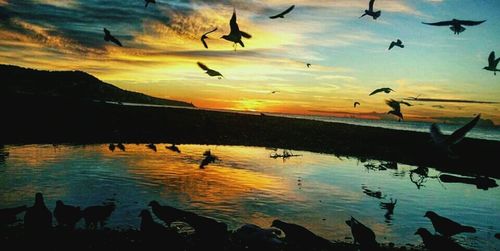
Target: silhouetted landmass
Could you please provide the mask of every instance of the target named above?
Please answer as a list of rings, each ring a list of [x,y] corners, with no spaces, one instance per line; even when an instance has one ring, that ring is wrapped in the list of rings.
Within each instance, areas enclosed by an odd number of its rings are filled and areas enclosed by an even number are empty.
[[[59,97],[71,99],[77,99],[107,101],[147,104],[178,106],[194,107],[192,104],[184,102],[153,97],[140,93],[124,90],[110,84],[106,83],[87,73],[80,71],[44,71],[25,68],[9,65],[0,65],[0,75],[2,79],[0,86],[0,92],[4,95],[19,95],[43,97]]]

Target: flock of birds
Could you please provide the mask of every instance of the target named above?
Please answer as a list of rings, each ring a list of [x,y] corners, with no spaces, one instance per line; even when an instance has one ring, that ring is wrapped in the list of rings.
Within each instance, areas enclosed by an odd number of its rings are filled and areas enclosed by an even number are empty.
[[[0,209],[0,226],[8,225],[17,222],[17,215],[24,212],[24,228],[27,234],[44,235],[53,228],[53,216],[56,220],[58,229],[72,231],[80,220],[84,218],[86,229],[90,230],[103,229],[107,220],[116,209],[114,204],[90,206],[82,210],[79,206],[67,205],[58,199],[53,214],[46,206],[42,193],[36,193],[35,202],[30,208],[25,205],[13,208]],[[148,205],[152,210],[142,209],[139,214],[141,221],[139,230],[144,233],[150,238],[174,240],[182,241],[183,235],[176,230],[172,223],[181,222],[188,224],[195,232],[190,232],[203,240],[214,241],[226,238],[229,229],[225,223],[192,212],[161,204],[153,199]],[[272,222],[271,228],[264,228],[251,224],[244,225],[232,233],[234,238],[244,243],[246,249],[257,250],[264,247],[268,250],[279,250],[284,244],[306,248],[298,250],[329,250],[333,243],[302,226],[277,219]],[[427,211],[424,216],[430,220],[437,234],[433,234],[424,228],[420,228],[414,233],[421,237],[426,248],[432,251],[437,250],[451,250],[455,251],[468,250],[453,241],[450,237],[463,233],[476,233],[476,228],[469,226],[465,226],[450,219],[439,215],[432,211]],[[377,250],[380,246],[376,239],[376,235],[370,228],[352,216],[345,222],[350,228],[355,244],[359,245],[360,250]],[[160,220],[165,224],[157,223],[153,218],[151,212]],[[396,202],[386,204],[393,210]]]

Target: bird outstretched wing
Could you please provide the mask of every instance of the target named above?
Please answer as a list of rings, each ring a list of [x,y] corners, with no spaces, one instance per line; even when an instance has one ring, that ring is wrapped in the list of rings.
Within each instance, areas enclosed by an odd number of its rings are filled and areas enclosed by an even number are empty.
[[[206,71],[210,70],[210,68],[209,68],[204,64],[200,62],[197,62],[198,66],[202,69]]]
[[[105,28],[103,28],[105,35],[110,35],[110,31]]]
[[[252,36],[249,34],[243,31],[240,31],[241,36],[245,38],[250,39]]]
[[[271,19],[275,19],[280,17],[283,18],[284,18],[284,15],[288,14],[290,12],[294,9],[295,5],[293,5],[281,13],[278,14],[270,17]]]
[[[201,40],[202,43],[207,50],[208,48],[208,46],[206,42],[204,37],[202,37]]]
[[[217,31],[218,28],[217,27],[212,30],[203,34],[203,36],[207,36],[207,35],[216,31]]]
[[[354,102],[354,107],[357,107],[355,106],[360,105],[360,103],[358,102]]]
[[[122,45],[120,41],[114,37],[115,36],[110,35],[110,40],[114,43],[120,46],[121,48],[122,46]]]
[[[422,22],[422,24],[430,25],[439,26],[447,26],[452,25],[452,21],[442,21],[440,22],[430,23]]]
[[[454,132],[446,139],[447,143],[451,144],[455,144],[461,141],[469,131],[473,129],[479,120],[480,118],[480,114],[478,114],[475,118],[465,125],[459,129]]]
[[[374,4],[375,0],[370,0],[369,5],[369,11],[373,11]]]
[[[487,20],[478,21],[462,20],[458,20],[458,21],[461,25],[472,26],[478,25],[486,21]]]
[[[400,108],[400,104],[399,102],[392,99],[388,100],[386,100],[386,104],[391,107],[394,111],[398,111],[402,110]]]
[[[235,10],[233,10],[233,14],[230,21],[230,30],[231,28],[230,34],[237,33],[241,32],[240,31],[237,23],[237,19]]]
[[[489,66],[493,66],[495,62],[495,53],[496,52],[492,51],[489,56],[488,59],[488,64]]]
[[[368,95],[370,96],[376,94],[383,91],[383,90],[384,89],[380,88],[378,89],[377,89],[373,91]]]
[[[390,50],[394,47],[396,43],[393,41],[392,41],[388,49],[389,50]]]
[[[407,106],[411,106],[413,105],[405,101],[399,101],[400,104],[403,104]]]

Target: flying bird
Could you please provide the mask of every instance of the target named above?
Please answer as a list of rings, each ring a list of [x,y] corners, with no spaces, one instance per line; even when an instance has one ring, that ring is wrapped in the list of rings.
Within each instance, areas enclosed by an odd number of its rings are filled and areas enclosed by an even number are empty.
[[[207,35],[211,33],[216,31],[217,29],[217,27],[212,30],[203,34],[201,38],[201,41],[206,49],[208,49],[208,46],[205,40],[206,39],[208,39],[208,36]]]
[[[115,146],[118,148],[122,151],[125,151],[125,147],[122,143],[119,143]]]
[[[307,68],[310,68],[311,66],[311,64],[310,63],[306,63]]]
[[[106,41],[110,41],[116,44],[121,47],[122,47],[122,45],[120,41],[113,36],[111,35],[110,31],[105,28],[103,29],[105,34],[104,39]]]
[[[466,232],[471,233],[475,233],[476,229],[472,227],[462,225],[452,220],[445,217],[441,216],[436,213],[432,211],[427,211],[424,216],[430,219],[435,230],[439,233],[445,237],[450,237],[457,234]]]
[[[166,149],[179,153],[181,153],[180,149],[174,144],[170,145],[172,146],[165,146]]]
[[[388,49],[389,50],[390,50],[395,46],[397,46],[401,48],[404,48],[404,46],[401,40],[399,39],[398,38],[396,42],[394,41],[392,41]]]
[[[400,102],[396,101],[397,100],[389,99],[391,100],[386,100],[386,104],[392,108],[393,109],[389,111],[388,114],[392,114],[398,117],[399,117],[399,121],[403,120],[403,115],[401,112]]]
[[[360,104],[360,103],[356,101],[355,103],[354,101],[354,108],[356,108],[358,104],[359,106]]]
[[[448,136],[444,135],[440,130],[438,124],[432,124],[430,129],[430,133],[432,140],[436,146],[445,151],[449,154],[452,154],[451,147],[461,141],[469,131],[473,129],[481,117],[479,113],[475,118],[468,123],[462,127],[458,129]]]
[[[145,2],[145,8],[148,7],[149,3],[155,4],[157,2],[154,0],[144,0]]]
[[[240,44],[244,48],[244,44],[241,39],[243,37],[248,39],[252,37],[251,35],[245,32],[240,30],[238,25],[237,22],[236,14],[235,10],[233,10],[233,14],[231,19],[230,22],[230,33],[227,35],[222,36],[221,38],[225,39],[225,40],[233,42],[235,45]]]
[[[394,93],[394,90],[390,88],[386,87],[382,88],[380,88],[375,90],[368,95],[370,96],[376,94],[380,92],[390,93],[392,90]]]
[[[346,224],[351,227],[351,232],[353,236],[354,240],[354,243],[359,243],[363,251],[363,248],[369,248],[366,250],[371,250],[379,245],[376,241],[376,237],[374,232],[369,228],[351,216],[351,219],[346,221]]]
[[[293,5],[284,11],[276,15],[270,17],[270,19],[283,18],[284,18],[285,15],[292,11],[295,7],[295,5]]]
[[[360,18],[365,16],[367,15],[372,16],[372,17],[375,21],[381,15],[381,11],[380,10],[376,11],[373,10],[373,7],[375,0],[370,0],[369,5],[369,9],[367,10],[365,10],[365,12]]]
[[[205,73],[209,75],[210,76],[216,76],[220,79],[223,78],[223,75],[219,72],[209,68],[204,64],[200,62],[197,62],[198,66],[205,71]]]
[[[422,22],[423,24],[437,26],[450,26],[450,30],[451,30],[457,35],[458,35],[467,29],[461,25],[469,26],[473,26],[478,25],[486,21],[486,20],[479,21],[461,20],[455,19],[453,19],[449,21],[443,21],[439,22],[431,23]]]
[[[427,229],[423,228],[419,228],[415,233],[415,235],[420,235],[426,248],[432,251],[452,250],[455,251],[464,251],[469,250],[454,242],[452,239],[444,237],[445,236],[435,235],[431,234]]]
[[[495,53],[496,52],[492,51],[489,56],[488,59],[488,66],[484,67],[483,69],[494,72],[494,75],[496,75],[496,72],[499,71],[500,71],[500,69],[497,69],[498,64],[500,60],[500,57],[495,59]]]

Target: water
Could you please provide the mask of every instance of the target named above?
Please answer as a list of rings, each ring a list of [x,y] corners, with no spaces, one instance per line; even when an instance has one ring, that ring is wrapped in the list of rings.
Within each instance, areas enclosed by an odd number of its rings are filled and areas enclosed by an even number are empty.
[[[300,156],[285,160],[268,158],[272,150],[254,147],[192,145],[180,145],[181,154],[166,150],[163,145],[159,145],[157,154],[142,145],[126,145],[127,152],[109,151],[107,145],[65,146],[40,145],[6,146],[0,150],[0,208],[33,203],[35,193],[39,191],[44,193],[47,205],[52,211],[58,198],[69,204],[85,207],[111,201],[117,204],[117,209],[109,219],[108,226],[114,228],[138,228],[140,221],[138,214],[152,199],[177,207],[193,211],[225,222],[234,230],[246,222],[268,227],[275,218],[299,224],[330,240],[344,240],[352,234],[345,222],[352,215],[375,231],[378,242],[393,242],[399,245],[422,243],[414,233],[418,227],[424,227],[432,231],[432,226],[429,220],[423,216],[428,209],[478,229],[476,234],[460,234],[455,238],[463,245],[481,250],[500,250],[500,241],[495,239],[494,234],[500,231],[500,189],[478,190],[474,185],[441,183],[435,178],[424,179],[419,190],[410,180],[410,173],[415,167],[398,164],[397,169],[375,170],[364,166],[378,166],[381,162],[375,161],[361,162],[355,158],[338,158],[332,155],[293,151]],[[205,149],[209,149],[222,160],[201,170],[198,166]],[[392,219],[384,217],[385,211],[379,207],[379,202],[388,202],[391,197],[398,200]],[[378,199],[364,194],[362,187],[382,192],[384,199]],[[437,171],[430,169],[429,176],[439,175]]]

